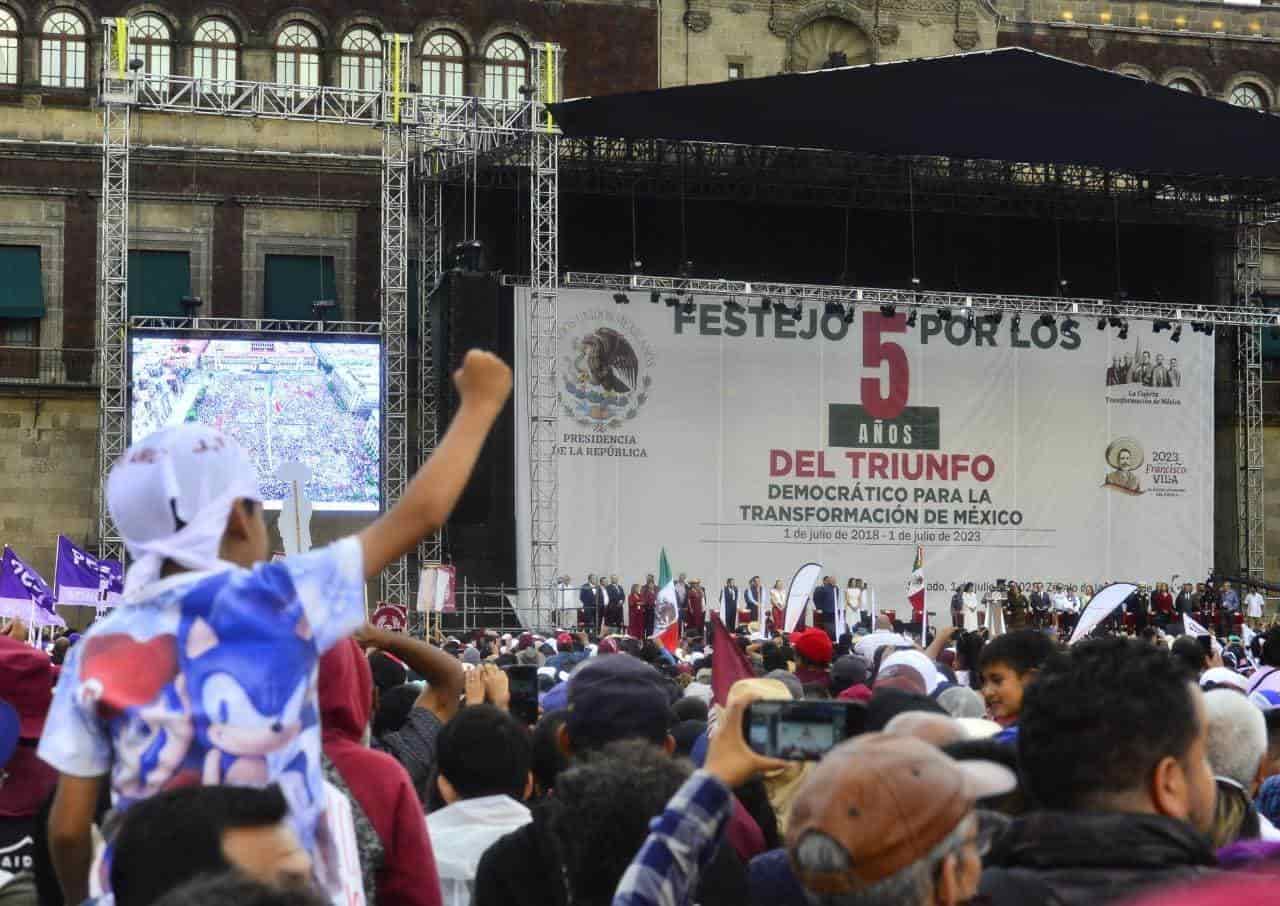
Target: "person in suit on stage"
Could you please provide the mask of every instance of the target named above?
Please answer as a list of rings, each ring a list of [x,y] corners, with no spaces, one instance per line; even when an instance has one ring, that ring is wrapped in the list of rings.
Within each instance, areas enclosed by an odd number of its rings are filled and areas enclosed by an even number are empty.
[[[606,588],[607,604],[606,602],[604,624],[612,631],[620,631],[624,624],[624,613],[626,593],[617,575],[611,575],[609,584]]]
[[[834,638],[835,620],[835,610],[837,603],[837,591],[833,577],[827,575],[813,593],[814,615],[815,624]]]
[[[688,584],[685,573],[680,573],[674,585],[677,604],[681,614],[685,611],[687,602]]]
[[[598,579],[595,574],[590,574],[585,584],[579,590],[580,616],[580,622],[583,627],[591,630],[594,626],[597,632],[600,613],[600,607],[598,603],[601,591]]]
[[[762,584],[759,576],[753,576],[744,594],[745,605],[743,611],[749,622],[757,621],[764,611],[767,600],[767,593]]]
[[[1193,586],[1189,583],[1184,583],[1180,591],[1175,600],[1175,613],[1179,616],[1186,614],[1193,614],[1195,608],[1193,602]],[[1178,628],[1176,625],[1182,621],[1179,620],[1174,622],[1174,629]]]
[[[728,578],[721,594],[721,613],[727,627],[731,632],[737,627],[739,591],[733,578]]]

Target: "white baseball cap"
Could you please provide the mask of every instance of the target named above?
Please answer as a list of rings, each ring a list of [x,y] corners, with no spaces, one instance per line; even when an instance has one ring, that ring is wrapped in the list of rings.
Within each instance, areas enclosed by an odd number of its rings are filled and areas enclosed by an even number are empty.
[[[112,518],[133,561],[126,574],[125,595],[158,579],[165,559],[197,571],[229,566],[217,556],[231,507],[237,499],[260,500],[256,470],[240,444],[207,425],[187,424],[163,428],[130,447],[112,469],[107,480],[107,503]]]

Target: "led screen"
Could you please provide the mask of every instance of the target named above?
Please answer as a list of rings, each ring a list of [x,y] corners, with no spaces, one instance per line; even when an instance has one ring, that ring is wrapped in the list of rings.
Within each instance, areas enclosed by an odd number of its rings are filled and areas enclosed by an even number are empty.
[[[131,338],[131,438],[140,439],[162,426],[191,422],[207,423],[233,437],[247,449],[257,468],[263,501],[270,508],[280,507],[286,485],[275,475],[282,464],[296,460],[309,468],[308,496],[316,510],[375,511],[380,505],[380,347],[376,341],[345,342],[263,339],[217,339],[147,335]]]

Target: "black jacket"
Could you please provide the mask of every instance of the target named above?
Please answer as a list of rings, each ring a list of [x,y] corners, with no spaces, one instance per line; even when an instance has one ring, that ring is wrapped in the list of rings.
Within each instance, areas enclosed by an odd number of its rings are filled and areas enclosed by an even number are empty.
[[[532,808],[532,822],[501,838],[484,853],[477,867],[472,906],[567,906],[568,901],[558,848],[551,826],[556,804],[550,801]],[[702,906],[742,906],[749,901],[745,867],[727,843],[722,843],[699,881],[694,901]]]
[[[981,901],[992,906],[1019,906],[1033,902],[1047,906],[1084,906],[1128,898],[1143,888],[1183,882],[1213,871],[1216,860],[1207,840],[1183,822],[1155,815],[1092,813],[1034,812],[1015,821],[985,859],[980,891]]]

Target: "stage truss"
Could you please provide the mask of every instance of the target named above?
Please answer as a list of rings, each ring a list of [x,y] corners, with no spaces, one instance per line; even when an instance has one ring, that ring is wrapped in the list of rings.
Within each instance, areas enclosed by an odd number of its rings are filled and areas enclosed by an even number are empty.
[[[769,298],[793,304],[887,305],[1064,317],[1178,321],[1236,328],[1239,567],[1249,576],[1261,576],[1265,565],[1260,330],[1277,322],[1261,309],[1261,229],[1280,215],[1280,194],[1239,181],[1117,173],[1087,167],[931,158],[887,159],[817,150],[722,145],[651,139],[562,139],[544,108],[558,98],[559,46],[535,45],[529,97],[518,101],[430,97],[407,92],[407,37],[384,37],[386,83],[380,92],[246,82],[203,83],[193,78],[128,72],[126,20],[106,19],[101,98],[103,109],[103,201],[100,214],[99,342],[102,348],[100,486],[127,441],[126,315],[130,114],[133,109],[368,126],[382,130],[381,322],[376,326],[388,350],[384,395],[384,505],[398,500],[409,471],[407,411],[407,304],[418,309],[417,460],[433,452],[439,432],[430,297],[445,264],[442,186],[460,184],[467,199],[481,186],[527,187],[530,209],[530,271],[529,335],[531,372],[525,378],[530,424],[531,581],[539,604],[548,608],[558,568],[555,374],[556,298],[559,281],[559,192],[732,199],[764,203],[944,211],[1023,216],[1067,211],[1073,220],[1121,218],[1127,222],[1227,222],[1235,232],[1236,265],[1232,305],[1204,305],[787,284],[608,274],[569,274],[567,285],[677,295]],[[199,318],[199,330],[296,329],[295,325],[336,333],[368,325]],[[410,202],[416,177],[418,299],[407,300]],[[409,605],[409,566],[403,561],[384,576],[383,599]],[[99,535],[104,555],[119,556],[122,548],[100,492]],[[434,564],[445,559],[438,533],[418,547],[419,561]],[[461,236],[475,236],[475,210],[468,201]],[[189,319],[145,319],[172,328]]]
[[[535,59],[548,75],[527,100],[507,101],[418,95],[408,91],[413,39],[404,35],[383,35],[383,87],[378,91],[234,81],[204,81],[190,77],[135,72],[128,55],[128,20],[122,17],[102,20],[104,49],[99,98],[103,112],[103,172],[99,227],[99,286],[98,337],[101,350],[98,509],[98,545],[103,556],[123,560],[123,544],[106,508],[105,477],[128,443],[127,286],[131,114],[137,110],[367,126],[381,130],[380,336],[384,347],[382,500],[387,509],[399,500],[409,473],[408,388],[408,258],[411,181],[415,168],[419,179],[419,254],[420,374],[427,375],[433,358],[427,297],[441,270],[443,222],[438,174],[446,168],[472,169],[479,155],[511,156],[507,144],[527,145],[533,185],[554,188],[554,149],[557,137],[542,107],[555,98],[554,84],[559,65],[559,47],[540,44]],[[136,321],[137,328],[182,326],[205,331],[269,330],[368,333],[368,325],[215,318],[175,319],[153,318]],[[437,425],[435,398],[428,379],[420,378],[419,449],[422,460],[435,448]],[[402,558],[382,573],[382,601],[410,607],[409,563]],[[556,227],[554,198],[533,201],[554,236]],[[554,331],[555,259],[536,272],[551,275],[548,290],[552,335]],[[438,534],[419,549],[424,562],[440,562]]]

